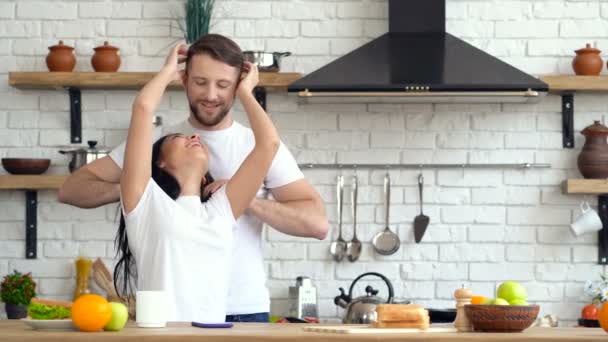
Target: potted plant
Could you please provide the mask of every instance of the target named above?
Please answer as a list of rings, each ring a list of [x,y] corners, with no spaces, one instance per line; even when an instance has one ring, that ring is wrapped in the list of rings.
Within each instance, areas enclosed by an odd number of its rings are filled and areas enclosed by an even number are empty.
[[[27,307],[32,299],[36,294],[35,290],[36,284],[31,277],[31,273],[23,274],[15,270],[12,274],[5,275],[1,284],[0,285],[0,298],[4,302],[8,319],[19,319],[27,316]]]
[[[215,1],[216,0],[187,0],[185,4],[185,25],[178,20],[177,22],[181,31],[183,32],[184,38],[188,44],[192,43],[202,36],[209,33],[211,18]]]

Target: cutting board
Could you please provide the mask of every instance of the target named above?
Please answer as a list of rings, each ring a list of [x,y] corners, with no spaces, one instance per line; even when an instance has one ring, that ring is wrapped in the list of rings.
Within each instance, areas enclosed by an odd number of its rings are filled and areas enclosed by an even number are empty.
[[[438,327],[431,326],[428,330],[418,329],[414,329],[400,328],[396,329],[386,328],[374,328],[368,325],[337,325],[335,326],[309,326],[303,327],[303,331],[328,333],[349,334],[392,334],[415,333],[446,333],[457,332],[457,329],[452,326]]]

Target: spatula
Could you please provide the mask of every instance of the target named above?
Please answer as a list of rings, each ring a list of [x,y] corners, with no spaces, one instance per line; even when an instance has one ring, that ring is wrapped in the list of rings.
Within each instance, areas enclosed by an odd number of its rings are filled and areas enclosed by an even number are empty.
[[[415,242],[418,243],[421,241],[424,234],[428,226],[430,219],[429,217],[423,214],[423,188],[424,178],[421,172],[418,177],[419,192],[420,198],[420,214],[414,218],[414,230]]]

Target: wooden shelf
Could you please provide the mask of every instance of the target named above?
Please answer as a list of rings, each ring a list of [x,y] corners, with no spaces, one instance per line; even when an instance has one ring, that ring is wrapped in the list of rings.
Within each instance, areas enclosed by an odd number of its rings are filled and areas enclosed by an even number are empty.
[[[596,194],[594,195],[608,194],[608,180],[600,179],[569,179],[563,182],[563,190],[565,194]]]
[[[581,92],[608,92],[608,76],[587,76],[565,75],[547,75],[545,76],[541,76],[541,80],[549,85],[549,91],[552,93],[558,93],[570,91]]]
[[[2,175],[0,178],[0,189],[9,190],[30,190],[53,189],[58,189],[64,182],[68,176],[66,175]]]
[[[83,89],[140,89],[157,73],[151,72],[9,72],[9,85],[21,89],[53,89],[69,87],[75,87]],[[278,90],[285,90],[289,84],[299,79],[302,75],[298,73],[283,73],[261,72],[258,86]],[[182,85],[179,81],[175,81],[168,87],[172,89],[182,89]]]

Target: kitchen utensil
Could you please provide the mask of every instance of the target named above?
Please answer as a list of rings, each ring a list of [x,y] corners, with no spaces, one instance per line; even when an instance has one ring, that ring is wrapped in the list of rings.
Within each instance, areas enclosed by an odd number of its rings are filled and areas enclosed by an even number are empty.
[[[317,291],[308,277],[299,276],[296,280],[296,287],[289,286],[289,296],[288,300],[289,306],[289,316],[300,318],[307,317],[318,317],[318,304]]]
[[[60,150],[59,153],[71,155],[71,159],[69,165],[69,169],[71,173],[80,167],[97,159],[107,156],[110,152],[109,150],[101,149],[96,149],[97,141],[88,141],[89,148],[83,148],[71,150]]]
[[[338,226],[339,232],[337,240],[331,243],[330,248],[330,252],[333,257],[335,261],[341,261],[344,257],[346,253],[346,249],[347,245],[345,241],[342,236],[342,217],[343,201],[344,179],[342,175],[339,175],[337,179],[337,200],[338,222]]]
[[[276,52],[254,51],[244,51],[243,54],[245,60],[251,62],[257,66],[259,71],[270,72],[277,72],[280,70],[281,58],[286,57],[291,55],[291,52]]]
[[[424,234],[428,226],[430,220],[429,217],[423,214],[423,188],[424,178],[421,172],[418,177],[419,192],[420,200],[420,214],[414,218],[414,230],[415,242],[418,243],[421,241]]]
[[[387,171],[384,180],[385,210],[385,223],[386,225],[384,230],[375,235],[372,244],[376,252],[382,255],[390,255],[396,252],[399,248],[400,244],[400,240],[397,234],[393,233],[389,227],[389,218],[390,196],[390,176]]]
[[[2,165],[7,172],[13,174],[29,175],[38,174],[42,174],[49,168],[50,164],[50,159],[24,158],[1,158]]]
[[[357,206],[358,184],[358,180],[356,174],[353,178],[353,182],[351,192],[351,204],[353,220],[353,237],[351,241],[347,243],[347,256],[348,260],[352,262],[356,261],[359,257],[361,252],[361,243],[357,237]]]
[[[379,273],[373,272],[369,272],[360,275],[351,283],[348,294],[346,294],[343,288],[339,288],[340,294],[334,298],[334,303],[346,310],[345,315],[343,319],[343,323],[350,324],[357,324],[370,323],[377,320],[376,305],[386,303],[393,303],[394,293],[392,285],[388,278]],[[376,296],[379,292],[378,290],[374,289],[369,285],[365,287],[366,295],[352,299],[354,286],[361,278],[372,275],[382,279],[388,288],[388,298],[386,299]]]
[[[594,121],[594,124],[588,126],[580,132],[585,136],[585,142],[577,159],[577,165],[580,172],[584,178],[599,179],[604,179],[608,178],[608,145],[607,141],[608,133],[608,128],[600,123],[600,121]]]
[[[532,325],[536,319],[540,308],[538,305],[515,306],[509,305],[464,305],[466,315],[473,327],[474,331],[495,332],[520,332],[526,329]]]

